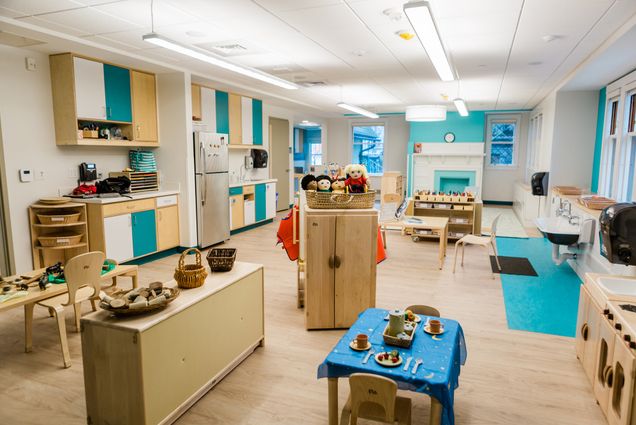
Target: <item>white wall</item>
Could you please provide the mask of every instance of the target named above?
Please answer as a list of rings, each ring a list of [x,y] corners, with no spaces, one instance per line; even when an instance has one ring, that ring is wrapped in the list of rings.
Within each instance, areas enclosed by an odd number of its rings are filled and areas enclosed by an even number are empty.
[[[486,159],[484,169],[482,184],[482,199],[489,201],[498,201],[511,202],[514,198],[514,192],[515,182],[524,179],[527,154],[527,148],[529,117],[529,112],[524,112],[520,113],[513,113],[504,115],[521,115],[520,127],[518,131],[517,166],[513,168],[494,168],[488,167],[488,159]],[[487,114],[486,118],[490,115],[497,115],[495,114]]]
[[[406,173],[407,153],[407,148],[409,136],[409,125],[405,120],[403,115],[385,116],[375,120],[367,120],[359,118],[346,118],[348,117],[330,119],[327,121],[329,129],[329,144],[326,157],[326,162],[336,162],[343,166],[352,162],[352,155],[353,151],[352,144],[351,126],[355,123],[385,123],[385,136],[384,171],[400,171],[405,177]],[[371,186],[376,189],[380,189],[381,183],[381,177],[371,177]]]
[[[30,233],[27,210],[28,206],[42,197],[68,193],[77,185],[76,177],[72,177],[80,162],[96,162],[99,171],[105,174],[109,171],[120,170],[128,165],[127,148],[57,147],[55,141],[51,88],[48,59],[47,55],[24,49],[18,49],[0,45],[0,116],[4,157],[3,167],[6,175],[6,181],[8,206],[7,210],[12,231],[16,272],[24,272],[32,269],[32,256],[30,244]],[[36,172],[36,181],[29,183],[20,183],[18,177],[19,168],[30,168]],[[25,56],[35,58],[37,65],[37,71],[26,71],[25,66]]]

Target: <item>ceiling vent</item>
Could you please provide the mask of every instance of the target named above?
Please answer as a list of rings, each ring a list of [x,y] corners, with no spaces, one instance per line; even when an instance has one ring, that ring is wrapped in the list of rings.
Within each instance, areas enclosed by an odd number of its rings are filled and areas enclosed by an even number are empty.
[[[234,40],[230,41],[199,43],[195,45],[201,48],[224,57],[232,57],[256,54],[258,53],[262,53],[262,49],[250,44],[249,42],[241,40]]]
[[[318,87],[326,86],[328,84],[324,81],[297,81],[295,82],[299,85],[307,88]]]
[[[21,36],[4,31],[0,31],[0,44],[20,48],[32,46],[37,45],[44,44],[46,42]]]

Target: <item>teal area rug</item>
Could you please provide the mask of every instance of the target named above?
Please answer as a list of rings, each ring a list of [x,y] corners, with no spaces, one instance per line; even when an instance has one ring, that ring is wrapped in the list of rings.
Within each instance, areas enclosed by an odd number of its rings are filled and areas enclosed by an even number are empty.
[[[497,245],[500,256],[527,257],[537,271],[538,277],[501,274],[502,286],[508,326],[511,329],[573,337],[575,337],[580,285],[581,280],[568,264],[564,263],[560,266],[556,266],[551,258],[552,245],[546,238],[532,238],[526,239],[497,237]]]

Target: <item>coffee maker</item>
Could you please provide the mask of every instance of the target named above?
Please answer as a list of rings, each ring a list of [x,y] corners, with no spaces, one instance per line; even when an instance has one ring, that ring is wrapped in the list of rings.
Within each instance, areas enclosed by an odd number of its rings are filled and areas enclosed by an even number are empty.
[[[600,228],[600,247],[601,255],[607,258],[611,263],[627,265],[636,265],[636,203],[618,203],[604,209],[601,213],[599,218]]]

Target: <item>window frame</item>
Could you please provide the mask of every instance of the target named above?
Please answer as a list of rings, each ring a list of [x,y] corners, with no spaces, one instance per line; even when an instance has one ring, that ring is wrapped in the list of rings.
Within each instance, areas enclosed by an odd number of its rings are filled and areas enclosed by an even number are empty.
[[[487,114],[487,121],[485,138],[486,142],[486,163],[485,168],[493,170],[512,170],[517,169],[519,165],[518,163],[520,138],[519,134],[522,129],[522,114],[495,114]],[[507,143],[499,142],[495,142],[495,144],[509,144],[513,146],[512,164],[492,164],[491,160],[492,148],[491,150],[492,140],[492,127],[493,123],[514,123],[515,125],[515,129],[513,142]]]
[[[383,175],[385,171],[386,159],[386,150],[388,135],[388,120],[364,120],[362,121],[356,120],[354,121],[350,121],[349,130],[350,152],[350,156],[352,164],[354,161],[354,145],[357,143],[354,143],[353,132],[354,127],[363,126],[384,126],[384,138],[382,143],[383,147],[382,154],[382,173],[373,173],[369,171],[368,173],[370,177],[373,176],[375,177]]]
[[[530,118],[529,121],[528,137],[526,159],[526,174],[525,179],[527,183],[529,183],[532,175],[539,170],[539,161],[541,149],[541,144],[543,128],[543,112],[539,112]]]

